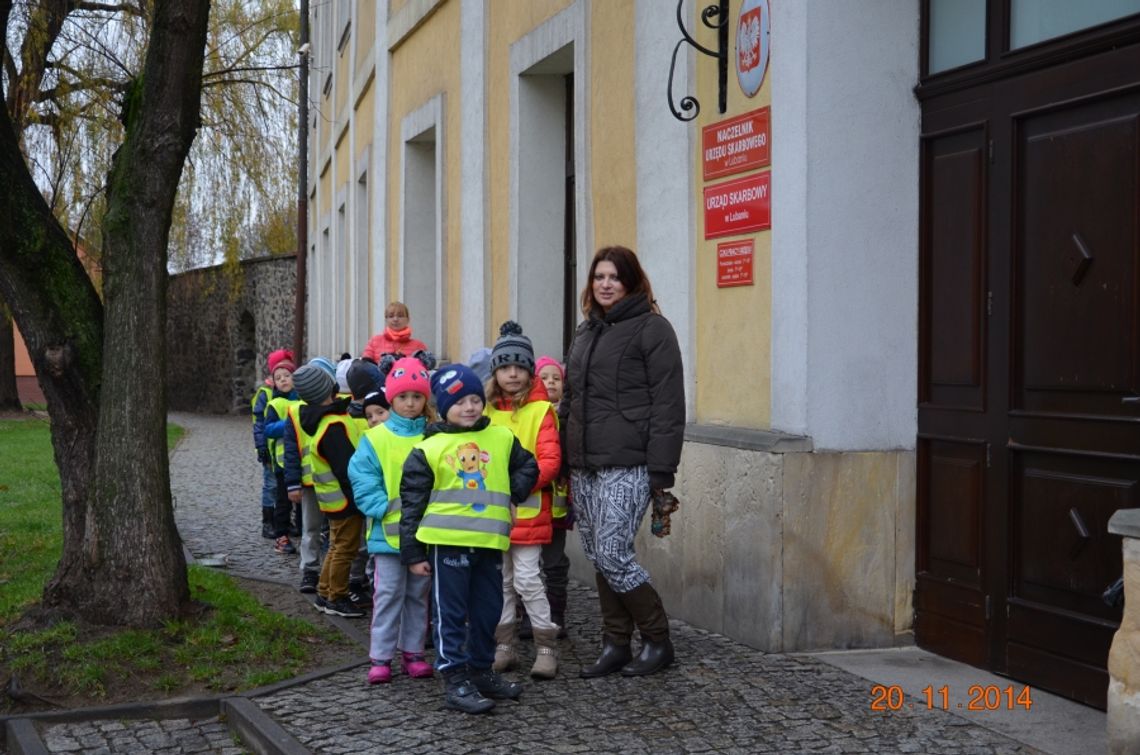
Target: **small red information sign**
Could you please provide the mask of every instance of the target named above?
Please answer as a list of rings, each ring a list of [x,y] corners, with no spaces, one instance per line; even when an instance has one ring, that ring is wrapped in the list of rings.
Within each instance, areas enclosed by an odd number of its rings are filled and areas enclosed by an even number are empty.
[[[704,235],[706,239],[729,235],[735,235],[770,228],[770,171],[710,186],[704,187],[705,224]]]
[[[743,172],[768,165],[770,161],[770,110],[768,106],[739,116],[703,127],[702,132],[702,147],[703,179],[707,180]]]
[[[717,243],[717,276],[716,281],[718,287],[727,287],[753,285],[754,239],[739,241]]]

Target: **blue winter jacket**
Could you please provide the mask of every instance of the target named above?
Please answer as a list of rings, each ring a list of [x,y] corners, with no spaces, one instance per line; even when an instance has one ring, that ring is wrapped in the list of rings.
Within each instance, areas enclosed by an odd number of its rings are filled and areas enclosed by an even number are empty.
[[[367,547],[370,554],[398,554],[399,550],[389,545],[386,540],[380,522],[388,509],[388,497],[383,472],[376,452],[368,435],[363,435],[349,464],[349,476],[354,492],[356,507],[370,519]],[[423,436],[426,426],[426,418],[407,419],[392,411],[384,425],[396,435],[403,437]]]

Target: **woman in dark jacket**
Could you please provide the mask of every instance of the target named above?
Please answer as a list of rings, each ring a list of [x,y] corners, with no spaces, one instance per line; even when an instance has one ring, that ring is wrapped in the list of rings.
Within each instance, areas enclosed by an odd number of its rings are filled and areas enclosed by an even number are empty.
[[[649,505],[651,493],[672,488],[683,442],[685,403],[681,358],[675,332],[656,306],[649,282],[632,250],[618,246],[602,248],[594,257],[582,298],[582,309],[587,319],[578,328],[568,354],[566,387],[559,414],[564,432],[563,454],[569,468],[572,501],[583,549],[595,567],[603,622],[603,646],[599,659],[580,673],[584,678],[601,676],[621,670],[627,677],[653,674],[674,660],[667,615],[645,569],[636,560],[633,540]],[[644,640],[638,658],[631,657],[630,640],[635,624]]]

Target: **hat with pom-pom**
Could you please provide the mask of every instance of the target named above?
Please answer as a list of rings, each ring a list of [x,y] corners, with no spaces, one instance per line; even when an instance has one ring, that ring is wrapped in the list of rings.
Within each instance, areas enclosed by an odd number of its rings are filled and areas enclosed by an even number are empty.
[[[309,363],[298,369],[294,374],[294,384],[299,398],[309,404],[320,404],[331,397],[336,387],[334,379],[322,368]]]
[[[522,327],[513,321],[505,321],[500,328],[500,336],[492,349],[491,362],[491,369],[492,373],[500,368],[514,364],[520,365],[532,375],[535,371],[535,360],[533,347],[529,338],[523,334]]]
[[[483,385],[478,376],[467,366],[460,364],[449,364],[441,367],[431,378],[431,390],[440,416],[446,420],[448,412],[453,405],[463,398],[469,395],[477,395],[481,400],[486,401]]]
[[[406,357],[398,360],[394,363],[385,381],[384,390],[390,401],[400,394],[406,392],[416,392],[430,398],[431,393],[429,373],[424,365],[415,358]]]
[[[279,368],[284,368],[289,370],[289,372],[294,372],[296,368],[293,352],[291,350],[282,348],[269,353],[267,360],[267,364],[270,376]]]
[[[558,368],[563,379],[565,379],[565,368],[563,364],[552,357],[548,356],[541,356],[536,360],[535,367],[536,374],[540,372],[545,366],[554,366]]]

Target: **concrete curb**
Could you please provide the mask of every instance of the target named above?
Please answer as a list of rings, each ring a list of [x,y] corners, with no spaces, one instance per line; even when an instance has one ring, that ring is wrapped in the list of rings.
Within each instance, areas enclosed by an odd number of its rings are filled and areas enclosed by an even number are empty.
[[[49,752],[39,735],[34,724],[28,719],[13,719],[6,722],[6,744],[8,752],[14,755],[45,755]]]
[[[221,700],[220,710],[230,730],[238,736],[244,745],[260,755],[307,755],[310,751],[287,732],[277,721],[246,697],[231,697]]]

